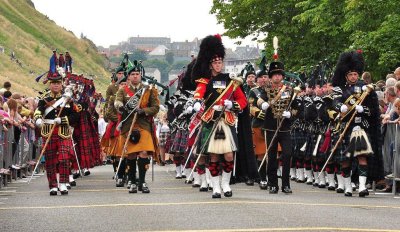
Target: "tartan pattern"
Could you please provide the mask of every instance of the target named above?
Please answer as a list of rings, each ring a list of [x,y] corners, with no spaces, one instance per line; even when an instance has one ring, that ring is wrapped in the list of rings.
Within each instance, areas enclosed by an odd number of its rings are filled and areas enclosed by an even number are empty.
[[[165,147],[169,132],[160,132],[159,135],[159,146],[161,147]]]
[[[173,143],[172,138],[174,138],[175,134],[176,133],[169,133],[167,137],[165,146],[165,150],[167,153],[171,153],[172,141]]]
[[[223,161],[222,163],[222,167],[223,171],[227,172],[225,173],[229,173],[233,170],[234,166],[234,162],[232,161]]]
[[[304,152],[299,151],[306,141],[306,135],[304,132],[304,131],[297,129],[292,129],[291,133],[292,147],[292,151],[293,157],[299,158],[303,158],[304,154]]]
[[[314,135],[311,133],[306,133],[306,139],[307,143],[305,152],[304,153],[304,157],[307,158],[312,158],[312,154],[314,150],[316,141],[316,139],[314,139]]]
[[[90,168],[94,166],[97,161],[98,163],[101,159],[100,156],[101,154],[100,149],[101,151],[98,134],[90,115],[87,111],[81,111],[80,114],[79,124],[74,129],[73,138],[76,143],[76,151],[79,161],[81,168]],[[78,165],[73,164],[75,168]]]
[[[51,137],[44,153],[45,159],[46,159],[45,166],[50,189],[58,186],[57,185],[56,173],[60,173],[60,183],[69,183],[69,172],[70,174],[69,165],[69,160],[73,154],[72,147],[72,141],[69,139],[63,139],[56,134],[53,134]],[[42,146],[44,147],[45,142]]]
[[[189,134],[188,130],[178,130],[175,137],[173,139],[171,150],[171,152],[184,153],[186,149],[188,141],[188,134]]]

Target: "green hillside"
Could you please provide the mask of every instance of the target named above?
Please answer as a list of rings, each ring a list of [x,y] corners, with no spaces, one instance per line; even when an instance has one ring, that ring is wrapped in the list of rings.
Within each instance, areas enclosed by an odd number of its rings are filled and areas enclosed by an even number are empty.
[[[104,93],[111,74],[104,69],[106,60],[102,55],[98,54],[95,44],[87,39],[79,39],[71,32],[59,26],[53,21],[36,10],[33,3],[29,0],[0,0],[0,49],[4,47],[4,53],[0,53],[0,84],[7,80],[11,81],[13,91],[22,93],[31,96],[37,96],[36,91],[46,88],[41,82],[37,83],[34,81],[35,77],[49,69],[49,59],[54,47],[60,52],[69,51],[74,61],[73,68],[73,73],[95,76],[96,89]],[[9,57],[13,50],[17,60],[13,60]]]

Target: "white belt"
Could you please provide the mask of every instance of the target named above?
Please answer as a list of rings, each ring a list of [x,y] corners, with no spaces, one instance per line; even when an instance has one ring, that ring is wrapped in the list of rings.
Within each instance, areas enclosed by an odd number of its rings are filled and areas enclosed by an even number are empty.
[[[55,121],[52,119],[45,119],[44,118],[43,123],[48,124],[55,124]]]
[[[223,105],[214,105],[212,108],[216,111],[222,111],[224,107]],[[225,108],[225,111],[231,111],[229,109]]]

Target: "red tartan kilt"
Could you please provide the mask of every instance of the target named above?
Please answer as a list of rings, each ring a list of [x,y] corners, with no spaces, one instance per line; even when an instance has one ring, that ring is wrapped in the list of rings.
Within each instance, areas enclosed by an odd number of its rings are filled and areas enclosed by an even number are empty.
[[[58,136],[58,134],[53,133],[47,145],[44,155],[47,163],[50,160],[54,160],[57,162],[60,160],[69,160],[74,156],[72,140],[70,138],[68,139],[62,139],[62,138]],[[58,157],[56,159],[52,158],[54,159],[49,158],[51,156],[53,157],[56,156]],[[43,137],[43,141],[45,141],[48,139]],[[42,148],[43,149],[45,144],[46,143],[43,143]]]

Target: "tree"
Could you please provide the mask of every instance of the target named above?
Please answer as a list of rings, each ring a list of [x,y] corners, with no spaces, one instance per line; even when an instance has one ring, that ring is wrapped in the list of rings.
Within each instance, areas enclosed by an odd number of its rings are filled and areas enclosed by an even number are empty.
[[[168,63],[170,65],[172,65],[174,62],[174,54],[172,52],[168,52],[167,54],[166,52],[165,59]]]
[[[147,61],[143,63],[144,68],[155,68],[159,69],[159,70],[161,74],[161,81],[162,83],[168,81],[169,64],[165,61],[156,59],[152,60],[147,60]]]
[[[398,0],[351,0],[347,1],[325,0],[290,0],[286,1],[272,0],[262,0],[228,1],[213,0],[213,6],[210,12],[216,15],[218,22],[223,24],[226,31],[224,35],[234,38],[244,38],[252,35],[256,40],[258,35],[268,33],[268,37],[261,42],[265,43],[267,54],[272,55],[271,41],[273,36],[280,38],[279,47],[280,60],[284,62],[286,66],[294,70],[298,69],[303,65],[317,64],[320,60],[327,59],[334,64],[341,52],[351,49],[363,49],[367,70],[374,74],[375,79],[386,75],[388,71],[392,71],[397,64],[400,57],[400,16],[397,12]]]
[[[134,60],[140,60],[144,61],[148,59],[147,58],[146,53],[140,50],[135,50],[131,53],[133,54],[127,54],[129,55],[129,59],[133,61]]]

